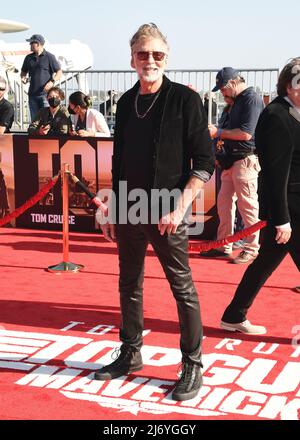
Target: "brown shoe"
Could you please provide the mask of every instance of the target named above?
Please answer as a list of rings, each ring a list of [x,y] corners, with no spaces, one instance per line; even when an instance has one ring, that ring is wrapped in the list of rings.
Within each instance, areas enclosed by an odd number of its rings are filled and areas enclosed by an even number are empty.
[[[231,260],[232,263],[235,264],[244,264],[252,262],[256,257],[256,255],[254,255],[244,250],[240,252],[240,253],[237,257]]]

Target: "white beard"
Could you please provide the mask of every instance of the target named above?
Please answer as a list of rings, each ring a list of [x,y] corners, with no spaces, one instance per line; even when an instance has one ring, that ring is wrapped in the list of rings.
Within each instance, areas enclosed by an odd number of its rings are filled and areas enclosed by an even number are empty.
[[[161,78],[163,74],[163,70],[159,69],[154,72],[147,72],[143,71],[139,72],[139,78],[144,81],[147,82],[155,82]]]

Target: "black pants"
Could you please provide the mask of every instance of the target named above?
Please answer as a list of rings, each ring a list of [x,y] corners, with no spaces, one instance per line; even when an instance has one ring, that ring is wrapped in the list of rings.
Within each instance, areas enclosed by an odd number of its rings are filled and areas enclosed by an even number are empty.
[[[246,315],[249,309],[256,297],[260,289],[289,252],[300,272],[300,221],[295,221],[291,223],[292,233],[290,240],[285,244],[278,244],[275,240],[276,232],[276,228],[270,225],[262,230],[262,241],[258,256],[247,269],[236,291],[233,299],[223,314],[222,320],[229,323],[238,323],[242,322],[246,319]]]
[[[156,225],[149,224],[145,225],[140,224],[136,225],[127,224],[116,227],[119,256],[120,277],[119,281],[121,314],[120,340],[124,343],[140,349],[142,345],[143,319],[143,295],[144,261],[147,248],[149,241],[158,257],[169,283],[177,304],[181,338],[180,339],[180,346],[183,356],[193,362],[201,364],[201,345],[203,333],[197,292],[192,281],[191,272],[188,262],[188,244],[187,225],[181,224],[175,234],[161,236]]]

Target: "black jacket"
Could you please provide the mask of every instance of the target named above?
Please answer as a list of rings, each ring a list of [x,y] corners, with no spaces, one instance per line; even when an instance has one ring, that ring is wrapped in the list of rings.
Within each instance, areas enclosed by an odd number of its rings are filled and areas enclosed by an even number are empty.
[[[161,93],[156,105],[154,129],[154,139],[155,151],[153,155],[153,163],[148,165],[154,168],[154,183],[153,188],[160,189],[165,188],[169,190],[176,188],[183,189],[188,181],[192,170],[198,171],[205,170],[212,176],[214,169],[214,160],[212,146],[207,126],[207,118],[199,95],[184,85],[172,82],[164,76]],[[122,178],[122,158],[124,141],[123,136],[127,119],[134,104],[135,97],[139,88],[139,81],[134,87],[125,93],[119,100],[117,106],[112,167],[113,190],[118,194],[118,183]]]
[[[281,225],[294,220],[300,220],[300,115],[283,97],[278,97],[266,107],[259,119],[256,130],[256,146],[261,167],[262,168],[259,183],[260,219],[269,219],[273,225]]]

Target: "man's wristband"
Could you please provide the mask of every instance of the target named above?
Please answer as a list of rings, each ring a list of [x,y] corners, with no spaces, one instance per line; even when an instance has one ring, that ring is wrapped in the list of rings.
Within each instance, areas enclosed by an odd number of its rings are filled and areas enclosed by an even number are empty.
[[[223,129],[219,128],[218,127],[216,136],[219,140],[220,139],[222,130]]]

